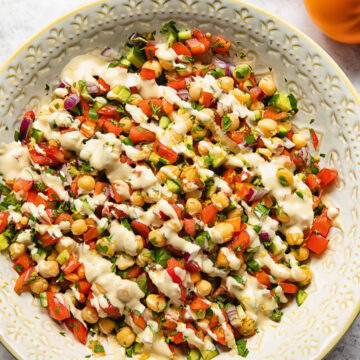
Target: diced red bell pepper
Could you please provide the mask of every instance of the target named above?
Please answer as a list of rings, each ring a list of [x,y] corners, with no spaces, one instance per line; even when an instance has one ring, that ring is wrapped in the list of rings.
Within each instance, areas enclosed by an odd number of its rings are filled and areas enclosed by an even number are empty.
[[[77,282],[77,288],[79,292],[85,294],[85,295],[89,294],[92,284],[87,281],[86,279],[82,279]]]
[[[184,343],[184,338],[182,333],[181,332],[177,332],[174,336],[173,334],[172,342],[177,345],[178,344]]]
[[[161,99],[162,103],[161,108],[164,113],[169,114],[173,112],[174,108],[173,104],[172,104],[169,102],[164,98]]]
[[[234,250],[237,254],[240,253],[241,253],[247,248],[250,243],[250,237],[249,233],[245,230],[243,230],[233,239],[229,245],[230,248]]]
[[[208,92],[203,91],[201,94],[199,102],[206,107],[210,107],[211,102],[213,98],[213,94]]]
[[[106,105],[106,106],[99,108],[97,111],[98,114],[109,116],[113,116],[118,117],[120,113],[117,110],[115,106],[111,105]]]
[[[47,298],[49,315],[54,319],[60,321],[62,321],[71,317],[70,311],[64,306],[60,300],[56,298],[56,293],[50,292],[46,292]]]
[[[58,243],[59,238],[55,237],[52,237],[48,232],[44,232],[46,233],[40,235],[40,240],[44,248],[45,247]]]
[[[156,139],[153,145],[153,151],[159,155],[161,157],[167,160],[171,163],[175,163],[177,161],[178,155],[176,152],[170,149],[164,145],[157,139]]]
[[[320,185],[320,181],[316,175],[312,174],[308,174],[306,179],[306,183],[309,188],[311,191],[315,189]]]
[[[136,220],[134,220],[131,222],[131,226],[135,232],[139,234],[145,238],[147,238],[149,234],[150,230],[148,226],[141,222]]]
[[[223,328],[224,324],[213,329],[212,331],[216,336],[216,341],[226,346],[225,332]]]
[[[32,187],[33,185],[33,181],[31,180],[25,180],[21,178],[17,178],[14,183],[13,186],[13,190],[16,192],[22,191],[25,193],[29,191]]]
[[[185,218],[184,221],[184,228],[186,233],[191,236],[195,236],[196,230],[196,223],[194,219],[189,219]]]
[[[170,87],[171,87],[176,90],[185,89],[187,88],[186,80],[183,78],[178,78],[180,79],[169,81],[166,85]]]
[[[156,45],[152,44],[147,44],[145,48],[145,53],[148,60],[152,60],[155,56],[156,49],[157,51]]]
[[[99,92],[98,92],[99,94],[106,93],[110,91],[110,87],[105,81],[103,78],[99,77],[98,80],[99,85],[100,83],[101,88]]]
[[[272,119],[276,121],[279,121],[288,117],[289,117],[288,113],[284,112],[278,112],[275,107],[271,106],[267,108],[266,108],[263,115],[264,120],[265,118]]]
[[[338,171],[334,169],[323,168],[317,175],[318,179],[320,180],[320,184],[321,186],[325,186],[327,185],[334,180],[335,180],[338,174]]]
[[[140,77],[144,80],[152,80],[156,78],[156,75],[155,70],[150,69],[146,68],[143,67],[140,72]]]
[[[184,267],[179,261],[172,257],[171,258],[167,260],[167,267],[166,269],[169,275],[175,283],[180,284],[182,283],[181,279],[175,272],[175,268],[178,267],[183,269]]]
[[[214,204],[211,204],[202,209],[201,213],[202,221],[206,224],[212,223],[216,218],[218,210]]]
[[[139,126],[134,126],[130,129],[130,133],[129,136],[133,143],[150,142],[151,142],[155,141],[156,137],[155,133],[154,133]]]
[[[98,232],[96,227],[90,227],[86,232],[84,235],[84,242],[87,243],[92,240],[97,238],[98,236]]]
[[[199,265],[194,261],[190,261],[186,263],[185,264],[185,269],[190,272],[193,273],[199,272],[201,269]]]
[[[68,328],[72,331],[74,335],[79,341],[80,342],[85,345],[87,341],[88,331],[86,327],[77,319],[73,318],[65,319],[65,323]]]
[[[316,133],[315,130],[312,129],[311,132],[312,139],[314,148],[317,149],[319,141]]]
[[[235,176],[236,176],[236,171],[233,169],[227,169],[223,174],[223,178],[228,184],[230,187],[233,184]]]
[[[80,263],[72,254],[69,259],[61,266],[61,270],[67,275],[73,272],[80,266]]]
[[[62,221],[66,221],[70,222],[71,225],[74,221],[72,217],[69,213],[64,212],[60,214],[56,219],[54,223],[55,225],[56,223],[56,225],[61,223]]]
[[[226,223],[230,223],[233,227],[234,231],[234,233],[237,233],[241,231],[241,219],[240,217],[236,217],[234,218],[226,219],[225,221]]]
[[[34,190],[30,190],[27,194],[27,202],[31,202],[32,203],[36,206],[43,205],[46,207],[47,205],[47,201]]]
[[[177,42],[172,45],[172,49],[176,52],[177,55],[182,55],[191,57],[191,52],[188,47],[181,42]]]
[[[321,234],[311,233],[306,242],[306,246],[313,252],[319,255],[325,250],[327,246],[329,241],[323,236]]]
[[[0,233],[2,233],[6,228],[9,216],[9,213],[5,212],[0,212]]]

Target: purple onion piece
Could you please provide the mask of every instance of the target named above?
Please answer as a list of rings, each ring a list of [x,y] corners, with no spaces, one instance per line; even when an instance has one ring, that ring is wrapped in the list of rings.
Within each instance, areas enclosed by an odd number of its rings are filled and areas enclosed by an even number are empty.
[[[216,59],[215,57],[213,62],[215,66],[225,70],[225,76],[231,76],[232,70],[230,69],[235,67],[231,64],[217,58]]]
[[[230,305],[232,306],[227,307],[225,311],[231,325],[236,328],[237,326],[238,328],[241,324],[241,320],[238,314],[237,309],[234,305]]]
[[[111,187],[110,186],[106,186],[105,189],[104,195],[105,195],[108,200],[111,196],[111,189],[110,191]]]
[[[260,235],[260,238],[264,241],[270,241],[270,237],[268,233],[266,232],[262,232],[258,235]]]
[[[177,91],[177,95],[179,96],[181,100],[185,101],[189,101],[191,99],[189,93],[187,89],[181,89]]]
[[[58,87],[59,88],[65,88],[65,86],[64,82],[61,82]]]
[[[186,263],[189,261],[191,254],[185,252],[183,256],[184,259]]]
[[[210,104],[210,106],[208,107],[213,108],[217,105],[218,99],[214,97],[212,97]]]
[[[64,108],[67,110],[72,108],[78,104],[80,100],[80,97],[76,94],[72,93],[74,94],[70,94],[65,100],[64,104]]]
[[[291,148],[295,147],[295,145],[291,140],[286,137],[283,139],[284,145],[284,147],[287,149],[293,149]]]
[[[111,60],[117,60],[119,57],[119,55],[117,51],[110,47],[106,47],[101,53],[101,55]]]
[[[136,40],[139,38],[142,38],[141,34],[137,33],[134,33],[129,39],[128,41],[135,46],[137,46],[144,45],[143,41]]]
[[[258,96],[258,100],[263,100],[266,96],[266,94],[262,89],[258,88],[260,91],[260,92]]]
[[[231,105],[224,103],[220,100],[217,103],[217,112],[218,112],[220,116],[224,116],[223,115],[231,112],[232,110],[232,109]]]
[[[268,192],[268,190],[267,189],[259,188],[251,188],[247,196],[246,195],[246,200],[251,202],[253,201],[257,201],[263,198]]]
[[[89,84],[91,85],[87,85],[87,89],[89,94],[95,94],[99,92],[99,88],[97,84]]]
[[[303,147],[298,150],[298,152],[299,154],[304,161],[307,166],[309,167],[311,164],[311,155],[307,148],[305,147]]]
[[[24,116],[20,126],[19,133],[19,140],[22,141],[26,139],[27,137],[32,124],[33,119],[29,116]]]

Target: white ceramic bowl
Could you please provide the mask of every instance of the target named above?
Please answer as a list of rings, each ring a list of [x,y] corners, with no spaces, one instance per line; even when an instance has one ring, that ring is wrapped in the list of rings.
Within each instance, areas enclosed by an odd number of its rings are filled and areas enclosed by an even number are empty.
[[[348,328],[360,309],[360,291],[359,188],[358,184],[360,159],[359,128],[360,100],[354,88],[340,69],[326,53],[309,38],[289,25],[258,8],[240,1],[156,0],[110,0],[105,2],[99,1],[75,11],[47,27],[22,47],[0,70],[0,141],[10,141],[24,111],[38,108],[45,91],[45,84],[55,84],[63,65],[74,56],[109,46],[117,48],[123,43],[127,35],[136,30],[141,32],[157,29],[162,22],[172,19],[183,25],[196,26],[205,31],[223,34],[238,45],[239,50],[244,52],[257,71],[265,71],[271,66],[276,76],[278,88],[291,91],[298,99],[299,112],[295,121],[298,127],[307,131],[310,119],[317,119],[312,125],[320,135],[321,151],[327,155],[322,164],[339,170],[339,181],[331,196],[334,203],[341,209],[344,231],[332,230],[329,248],[322,257],[312,259],[311,264],[315,277],[305,303],[300,307],[293,303],[287,308],[280,324],[272,324],[264,327],[249,342],[250,353],[247,359],[295,360],[304,359],[321,359],[336,343]],[[1,266],[0,279],[0,339],[18,359],[37,360],[82,359],[91,353],[89,349],[76,342],[69,333],[64,337],[59,334],[62,329],[37,305],[28,293],[18,297],[13,290],[15,274],[8,259],[0,257]],[[110,345],[110,352],[104,359],[117,359],[116,348]]]

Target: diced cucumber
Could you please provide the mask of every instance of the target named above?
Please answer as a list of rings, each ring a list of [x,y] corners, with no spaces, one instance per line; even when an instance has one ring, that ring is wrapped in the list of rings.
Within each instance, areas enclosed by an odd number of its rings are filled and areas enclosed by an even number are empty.
[[[139,354],[143,352],[143,346],[145,346],[141,343],[137,343],[137,341],[134,345],[134,349],[133,347],[134,353]]]
[[[47,296],[45,292],[39,294],[40,304],[42,308],[47,308],[48,306]]]
[[[139,68],[145,63],[146,59],[145,59],[143,51],[142,51],[136,47],[132,47],[134,48],[131,48],[126,58],[129,62],[137,68]]]
[[[2,251],[8,248],[9,244],[9,242],[7,238],[2,234],[0,234],[0,251]]]
[[[287,248],[287,244],[284,240],[283,242],[279,236],[275,236],[270,247],[272,253],[276,256],[277,256],[285,252]]]
[[[104,106],[108,103],[106,99],[103,97],[96,97],[94,100],[93,108],[96,110],[97,110]]]
[[[285,136],[288,134],[289,130],[287,130],[284,126],[280,124],[279,126],[278,124],[278,131],[279,129],[277,136],[281,138],[287,137]]]
[[[282,111],[287,112],[294,111],[295,113],[298,111],[297,106],[297,101],[294,96],[293,94],[286,94],[277,92],[270,98],[269,103],[269,105],[275,106],[275,107],[280,109]]]
[[[245,88],[249,90],[250,89],[256,85],[249,79],[247,79],[246,81],[245,79],[244,86],[243,84],[244,88]]]
[[[169,48],[170,47],[176,42],[177,42],[177,36],[174,32],[170,32],[168,36],[167,44]]]
[[[251,72],[252,72],[252,68],[248,65],[247,64],[243,64],[235,67],[234,72],[236,78],[238,79],[242,79]]]
[[[184,139],[184,144],[188,150],[193,151],[194,151],[193,144],[193,137],[191,136],[185,136]]]
[[[223,209],[224,213],[228,213],[236,208],[235,204],[232,202],[231,202],[228,207],[227,206],[224,210]]]
[[[33,128],[32,131],[32,137],[35,139],[36,143],[40,143],[43,139],[44,135],[43,131],[36,129]]]
[[[168,165],[169,163],[169,161],[159,156],[159,155],[154,152],[153,151],[150,155],[149,160],[155,165]]]
[[[181,185],[179,180],[177,179],[166,179],[166,185],[169,190],[170,191],[174,193],[179,193],[181,189]]]
[[[200,354],[199,350],[195,349],[191,349],[188,354],[187,359],[188,360],[200,360]]]
[[[179,41],[185,41],[191,38],[192,36],[192,31],[190,29],[186,28],[182,29],[178,32],[178,37]]]
[[[198,235],[195,239],[195,242],[202,247],[206,247],[208,242],[211,238],[210,234],[206,231],[204,231]]]
[[[127,58],[123,57],[119,60],[119,65],[126,66],[126,67],[130,67],[132,63],[127,59]]]
[[[296,297],[296,301],[298,306],[301,306],[304,302],[306,299],[308,295],[304,290],[300,289],[301,290],[298,290]]]
[[[224,154],[216,154],[216,156],[212,155],[212,166],[215,168],[217,168],[221,166],[226,160],[226,152],[224,156]]]
[[[131,94],[131,90],[124,86],[120,85],[116,85],[114,88],[113,87],[109,93],[108,91],[107,98],[111,100],[116,100],[120,102],[121,103],[125,103],[130,96]]]
[[[68,250],[66,249],[64,250],[57,256],[56,261],[61,265],[62,265],[70,258],[70,254]]]
[[[87,86],[86,85],[84,81],[81,80],[80,79],[79,84],[81,88],[81,95],[85,100],[89,102],[89,101],[93,101],[93,99],[89,93],[88,92]]]
[[[169,117],[164,115],[162,116],[161,117],[159,121],[159,127],[163,129],[165,129],[169,126],[170,122],[171,122]]]
[[[261,112],[259,110],[255,110],[254,112],[255,120],[258,121],[262,119]]]
[[[219,354],[218,350],[214,349],[216,350],[200,350],[202,358],[205,360],[210,360],[217,356],[218,354],[219,356]]]
[[[122,143],[126,145],[129,145],[134,146],[134,144],[131,139],[130,137],[126,137],[120,141],[122,142]]]

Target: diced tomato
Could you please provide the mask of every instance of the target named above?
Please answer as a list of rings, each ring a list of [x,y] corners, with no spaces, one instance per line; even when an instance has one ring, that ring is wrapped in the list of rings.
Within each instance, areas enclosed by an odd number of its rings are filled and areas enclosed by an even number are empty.
[[[139,102],[139,103],[137,106],[142,110],[145,115],[149,116],[153,115],[151,114],[153,113],[150,105],[155,106],[162,106],[162,102],[161,99],[147,99]]]
[[[320,184],[321,186],[325,186],[327,185],[334,180],[335,180],[338,174],[338,171],[334,169],[323,168],[317,175],[318,179],[320,180]]]
[[[225,221],[226,223],[230,223],[233,227],[235,233],[240,232],[241,228],[241,219],[240,217],[236,217],[234,218],[226,219]]]
[[[214,37],[212,47],[213,51],[222,55],[226,55],[226,54],[229,49],[231,45],[231,42],[223,37],[219,35],[218,35]]]
[[[236,176],[236,171],[233,169],[227,169],[223,174],[223,178],[228,184],[230,187],[233,184],[235,176]]]
[[[152,44],[147,44],[145,48],[145,53],[148,60],[152,60],[154,58],[156,50],[157,50],[156,45]]]
[[[311,233],[306,242],[306,246],[313,252],[319,255],[325,250],[327,246],[329,241],[323,236],[321,234]]]
[[[197,262],[193,261],[190,261],[185,263],[185,269],[190,272],[193,273],[199,272],[201,269]]]
[[[77,269],[80,265],[80,263],[72,254],[69,259],[61,266],[61,269],[66,275],[71,273]]]
[[[151,142],[155,141],[156,137],[155,133],[154,133],[139,126],[134,126],[130,129],[130,133],[129,136],[133,143],[150,142]]]
[[[233,141],[237,144],[239,144],[243,142],[246,134],[244,132],[240,132],[239,131],[235,132],[229,132],[225,134]]]
[[[177,332],[174,336],[173,334],[172,342],[177,345],[178,344],[182,343],[184,342],[184,338],[182,333],[181,332]]]
[[[177,267],[179,267],[183,269],[184,267],[179,261],[172,257],[171,258],[167,260],[167,267],[166,269],[168,273],[174,282],[178,284],[181,284],[181,278],[176,274],[174,269]]]
[[[186,41],[185,43],[188,48],[189,46],[192,55],[200,55],[205,53],[206,51],[206,46],[195,38],[191,38],[187,40]]]
[[[146,327],[146,322],[143,316],[140,315],[138,311],[134,310],[131,311],[131,316],[135,325],[142,329],[143,331]]]
[[[14,288],[14,291],[19,295],[21,295],[21,293],[27,291],[29,288],[29,284],[31,281],[31,276],[37,274],[35,267],[30,267],[20,275],[16,281]]]
[[[80,280],[81,279],[85,279],[85,267],[82,263],[78,268],[76,272]]]
[[[214,204],[209,204],[211,205],[206,206],[201,212],[202,221],[206,224],[212,223],[216,218],[218,210]]]
[[[32,161],[37,164],[42,165],[55,166],[59,164],[59,163],[63,163],[65,160],[64,154],[62,150],[60,150],[57,146],[40,143],[39,146],[45,153],[45,155],[36,151],[35,149],[29,146],[29,153]]]
[[[186,219],[185,217],[184,222],[184,228],[186,233],[191,236],[195,236],[196,228],[196,223],[194,219]]]
[[[199,102],[206,107],[210,107],[211,102],[213,98],[213,94],[208,92],[202,91]]]
[[[172,45],[172,49],[176,52],[177,55],[182,55],[191,57],[191,52],[188,47],[181,42],[177,42]]]
[[[320,181],[316,175],[312,174],[308,174],[306,179],[306,183],[310,190],[314,190],[315,189],[320,185]]]
[[[223,325],[217,327],[212,330],[213,332],[216,336],[216,341],[222,344],[222,345],[226,345],[225,333],[223,327]]]
[[[250,191],[253,187],[253,185],[248,183],[236,183],[236,191],[235,191],[238,196],[242,199],[246,199],[250,192]]]
[[[60,321],[62,321],[66,319],[69,319],[71,315],[70,312],[62,303],[56,296],[56,293],[50,292],[46,292],[47,298],[49,315],[54,319]]]
[[[58,243],[59,238],[55,237],[52,237],[48,232],[44,232],[46,233],[40,235],[40,240],[44,248],[45,247]]]
[[[296,294],[298,290],[298,286],[292,283],[286,282],[279,282],[279,285],[283,288],[283,292],[289,294]]]
[[[177,326],[177,323],[174,321],[167,319],[161,323],[161,326],[172,330],[175,330]]]
[[[327,211],[325,210],[314,220],[311,231],[320,233],[322,236],[326,237],[332,224],[332,220],[327,217]]]
[[[30,190],[27,194],[27,202],[31,202],[32,203],[36,206],[43,205],[46,207],[47,205],[47,201],[42,197],[35,191],[34,190]]]
[[[49,187],[47,187],[45,193],[48,197],[48,201],[57,201],[59,200],[59,196],[56,192],[56,191]]]
[[[317,149],[319,141],[316,133],[315,130],[312,129],[311,132],[312,139],[314,148]]]
[[[66,326],[72,331],[74,335],[79,341],[80,342],[85,345],[87,341],[88,331],[84,324],[79,321],[78,319],[73,318],[69,318],[65,320],[65,322]]]
[[[115,106],[111,105],[107,105],[98,109],[97,112],[98,114],[110,116],[115,116],[115,117],[119,116],[120,113],[117,110]]]
[[[72,224],[74,220],[73,219],[71,215],[68,213],[64,212],[60,214],[56,219],[54,223],[55,225],[56,223],[56,225],[61,223],[63,221],[67,221],[71,223],[69,224]]]
[[[95,185],[94,192],[95,195],[98,195],[102,193],[104,188],[105,188],[106,184],[106,183],[98,181],[97,181]]]
[[[192,32],[194,37],[201,43],[205,46],[205,51],[206,53],[209,49],[211,44],[211,35],[208,33],[202,33],[199,29],[195,28]]]
[[[271,106],[265,109],[263,116],[264,120],[265,118],[272,119],[276,121],[279,121],[288,117],[290,116],[285,112],[278,112],[275,107]]]
[[[169,81],[166,85],[170,87],[171,87],[176,90],[184,89],[188,89],[187,88],[186,80],[183,78],[178,78],[180,79]]]
[[[205,309],[205,310],[209,308],[210,306],[211,305],[201,299],[199,296],[196,296],[190,305],[191,309],[194,311]]]
[[[109,302],[109,299],[108,302],[108,307],[105,308],[101,307],[102,310],[107,313],[108,316],[114,318],[118,318],[122,316],[119,310],[120,309],[116,307]]]
[[[227,289],[224,287],[226,286],[220,285],[215,291],[212,295],[212,296],[215,300],[219,295],[226,295],[227,293]]]
[[[145,238],[147,238],[149,234],[150,230],[148,226],[141,222],[136,220],[134,220],[131,222],[131,226],[135,232],[139,234]]]
[[[98,80],[98,82],[101,86],[101,90],[100,88],[99,94],[106,93],[110,91],[110,87],[105,81],[103,78],[99,77]]]
[[[70,190],[72,191],[74,197],[76,197],[78,193],[79,186],[78,185],[78,181],[81,176],[80,177],[79,175],[75,177],[72,182],[70,186]]]
[[[83,122],[80,127],[80,131],[85,137],[90,138],[94,135],[96,127],[96,121],[92,120],[93,119],[88,119]]]
[[[209,324],[209,328],[212,329],[219,324],[218,316],[214,314],[211,317]]]
[[[25,255],[20,256],[15,262],[13,266],[14,269],[20,274],[29,269],[33,262],[32,258],[27,254],[23,254]]]
[[[162,98],[162,103],[161,108],[164,113],[169,114],[173,112],[174,108],[173,104],[172,104],[169,102],[164,98]]]
[[[245,170],[242,170],[241,173],[236,175],[234,179],[234,183],[235,182],[241,183],[245,181],[249,178],[250,178],[251,174]]]
[[[157,139],[156,139],[153,145],[153,151],[159,155],[161,157],[167,160],[171,163],[177,162],[176,161],[178,157],[178,154],[174,151],[170,149],[164,145]]]
[[[146,68],[143,67],[140,72],[140,77],[144,80],[152,80],[156,78],[156,75],[155,70],[150,69]]]
[[[89,294],[92,284],[87,281],[88,280],[82,279],[77,282],[77,288],[79,292],[85,294],[85,295]]]
[[[90,107],[87,101],[81,96],[80,98],[80,102],[82,109],[82,114],[84,118],[84,122],[85,121],[89,119],[89,111]]]
[[[31,180],[25,180],[21,178],[17,178],[14,183],[13,186],[13,190],[16,192],[22,191],[25,193],[29,191],[32,187],[33,185],[33,181]]]
[[[270,278],[268,274],[264,271],[259,271],[254,273],[259,283],[266,286],[266,287],[270,288],[271,286]]]
[[[84,239],[85,243],[87,243],[92,240],[97,238],[98,236],[98,232],[96,227],[90,227],[86,232],[84,235]]]
[[[229,245],[230,248],[234,250],[237,254],[240,253],[241,253],[247,248],[250,243],[250,237],[247,231],[245,230],[243,230],[233,239]]]
[[[6,228],[9,216],[9,213],[5,212],[0,212],[0,233],[4,231]]]

